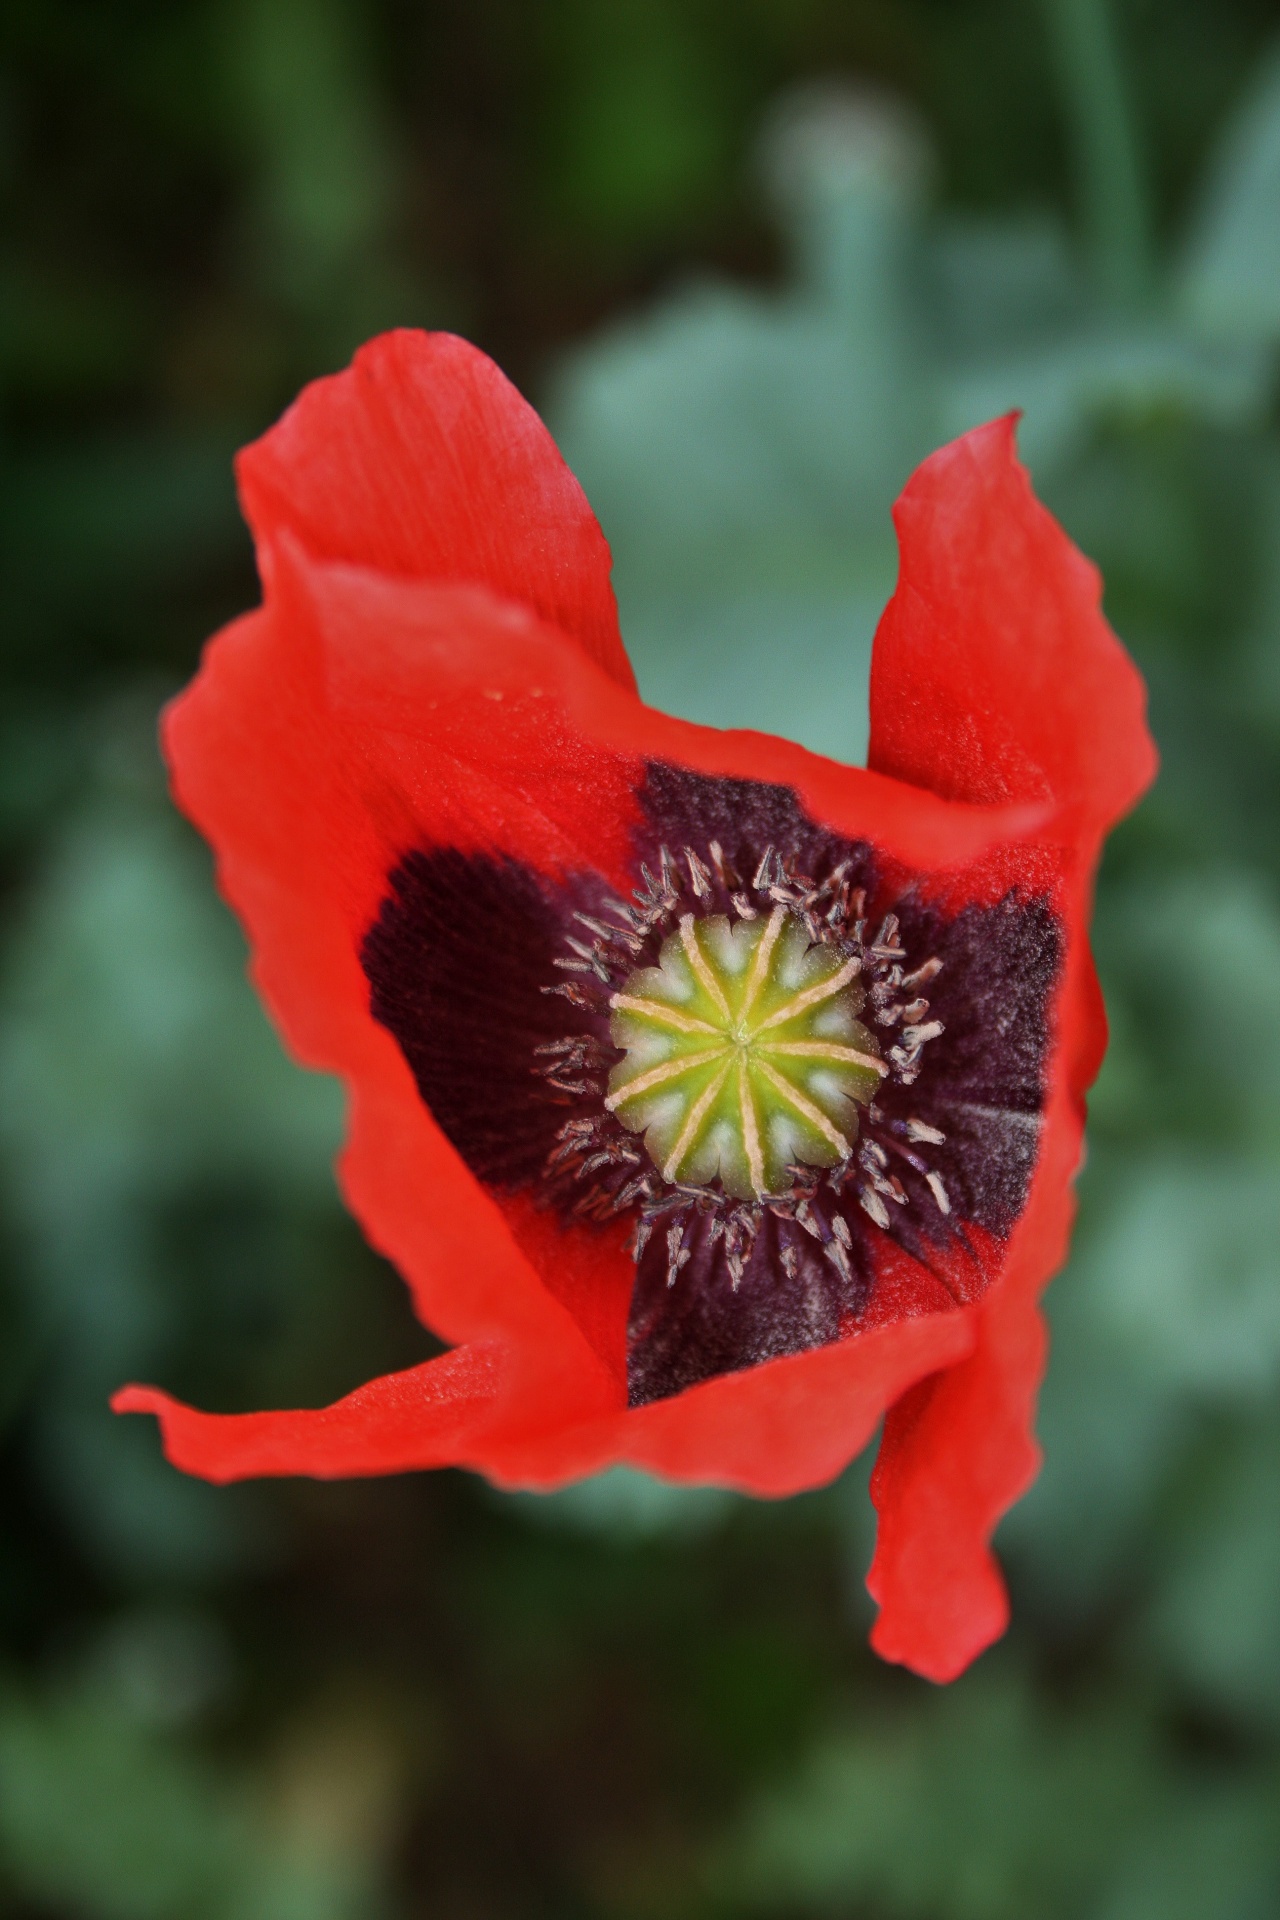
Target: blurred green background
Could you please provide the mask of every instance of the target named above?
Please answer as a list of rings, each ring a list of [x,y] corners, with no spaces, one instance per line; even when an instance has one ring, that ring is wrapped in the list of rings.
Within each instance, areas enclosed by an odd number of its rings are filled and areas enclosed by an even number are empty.
[[[676,1920],[682,1916],[894,1920],[1247,1920],[1280,1912],[1280,1177],[1280,15],[1262,0],[17,0],[13,0],[0,23],[0,1908],[20,1920]],[[165,1468],[151,1423],[109,1418],[109,1389],[141,1376],[223,1409],[321,1401],[428,1350],[399,1287],[339,1209],[328,1168],[341,1123],[335,1092],[287,1064],[243,980],[240,936],[212,893],[207,854],[164,801],[153,718],[215,624],[257,596],[228,461],[311,378],[388,323],[454,327],[487,348],[548,414],[614,541],[624,625],[648,698],[703,720],[761,725],[849,759],[863,752],[869,635],[894,578],[888,505],[922,452],[1013,404],[1038,487],[1107,573],[1109,612],[1149,675],[1163,777],[1108,853],[1097,928],[1115,1040],[1094,1104],[1076,1257],[1050,1294],[1056,1348],[1042,1409],[1045,1474],[999,1536],[1016,1606],[1009,1638],[943,1693],[868,1655],[866,1463],[829,1490],[774,1508],[616,1473],[549,1499],[502,1497],[462,1474],[211,1490]]]

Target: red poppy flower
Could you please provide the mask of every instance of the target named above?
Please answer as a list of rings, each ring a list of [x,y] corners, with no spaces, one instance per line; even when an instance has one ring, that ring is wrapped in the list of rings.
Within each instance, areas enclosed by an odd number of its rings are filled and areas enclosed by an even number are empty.
[[[1008,1610],[989,1535],[1038,1465],[1031,1424],[1045,1341],[1036,1297],[1065,1254],[1087,1089],[1101,1060],[1106,1026],[1085,932],[1100,838],[1154,775],[1139,676],[1099,612],[1099,578],[1032,495],[1007,419],[973,432],[926,460],[897,504],[901,578],[874,642],[869,770],[835,764],[778,738],[686,725],[641,705],[618,632],[605,539],[539,420],[485,357],[455,338],[399,332],[367,345],[348,372],[315,384],[238,463],[242,499],[257,542],[265,604],[220,633],[163,727],[178,802],[217,848],[221,888],[250,933],[255,981],[295,1055],[344,1079],[350,1101],[341,1187],[370,1238],[406,1276],[419,1315],[453,1350],[318,1410],[211,1416],[134,1385],[114,1405],[158,1414],[171,1461],[217,1482],[263,1474],[357,1475],[459,1463],[507,1487],[550,1488],[615,1462],[776,1497],[828,1481],[886,1424],[875,1474],[877,1650],[939,1680],[954,1675],[1003,1628]]]

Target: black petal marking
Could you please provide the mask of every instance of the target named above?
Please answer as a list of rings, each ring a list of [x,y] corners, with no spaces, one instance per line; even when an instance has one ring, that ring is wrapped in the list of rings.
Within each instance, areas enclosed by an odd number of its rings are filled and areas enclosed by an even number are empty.
[[[913,951],[937,953],[945,965],[930,989],[931,1013],[945,1023],[945,1032],[929,1048],[927,1069],[910,1091],[889,1085],[880,1100],[885,1113],[906,1119],[911,1112],[946,1134],[946,1144],[928,1149],[929,1162],[944,1178],[957,1221],[971,1221],[1004,1239],[1022,1211],[1037,1153],[1043,1100],[1048,1004],[1062,963],[1062,927],[1043,899],[1021,900],[1011,893],[991,906],[968,906],[950,920],[907,899],[898,905],[904,943]],[[947,1220],[923,1201],[909,1209],[913,1219],[938,1245],[950,1238]],[[904,1183],[923,1192],[923,1183],[906,1169]]]
[[[538,1180],[571,1104],[534,1072],[534,1049],[574,1031],[598,1030],[607,1043],[607,1025],[550,998],[541,989],[558,978],[553,961],[562,951],[573,911],[596,904],[600,889],[585,881],[558,889],[515,860],[440,848],[408,854],[390,876],[390,891],[362,946],[362,962],[371,987],[371,1012],[399,1041],[423,1099],[451,1143],[479,1178],[502,1189],[528,1186]]]
[[[858,1264],[847,1281],[822,1251],[818,1242],[796,1225],[767,1211],[735,1291],[724,1256],[722,1239],[711,1244],[708,1218],[701,1216],[685,1235],[692,1256],[669,1287],[666,1252],[658,1234],[649,1240],[638,1266],[628,1326],[628,1395],[631,1406],[667,1397],[701,1381],[835,1341],[866,1301],[866,1274]],[[791,1249],[790,1272],[782,1264],[783,1247]]]
[[[744,882],[750,881],[765,849],[772,845],[791,869],[819,877],[842,861],[850,861],[850,884],[873,891],[875,872],[873,851],[867,843],[844,841],[807,817],[793,790],[770,783],[703,776],[687,769],[652,761],[638,795],[644,818],[636,836],[637,858],[654,866],[661,846],[703,845],[718,842]]]

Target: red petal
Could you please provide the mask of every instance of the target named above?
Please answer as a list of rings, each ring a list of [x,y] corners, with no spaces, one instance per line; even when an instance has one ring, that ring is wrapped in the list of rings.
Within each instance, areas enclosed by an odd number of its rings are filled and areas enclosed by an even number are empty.
[[[409,1278],[420,1314],[450,1343],[517,1335],[548,1370],[548,1390],[575,1404],[562,1372],[568,1365],[589,1410],[597,1409],[606,1379],[569,1314],[552,1299],[513,1240],[497,1203],[475,1182],[425,1109],[397,1044],[373,1019],[358,950],[401,851],[423,840],[499,845],[541,865],[585,857],[572,838],[521,792],[520,725],[516,723],[513,766],[491,702],[493,656],[512,640],[511,621],[482,596],[360,576],[351,630],[335,612],[340,639],[383,659],[389,726],[374,732],[355,690],[347,704],[336,665],[331,696],[321,635],[304,586],[306,563],[280,558],[273,610],[237,622],[212,645],[198,682],[167,713],[164,730],[177,797],[219,853],[219,882],[251,935],[254,979],[294,1052],[307,1064],[341,1074],[350,1089],[350,1138],[342,1160],[343,1188],[371,1238]],[[620,837],[631,782],[618,763],[568,766],[541,702],[528,701],[524,718],[531,741],[539,737],[548,803],[561,783],[580,814]],[[435,751],[404,733],[411,720],[395,670],[400,632],[391,620],[360,628],[399,596],[422,597],[435,625],[420,623],[423,719],[436,725]],[[618,699],[625,698],[571,642],[556,639],[556,653]],[[468,713],[477,758],[483,741],[490,765],[458,761],[458,708]],[[459,669],[461,696],[433,657],[432,640]],[[441,641],[439,596],[454,615]],[[537,622],[516,609],[516,636]]]
[[[370,1475],[449,1464],[466,1455],[472,1434],[493,1417],[500,1391],[500,1370],[493,1350],[478,1347],[457,1350],[403,1372],[378,1378],[327,1408],[214,1416],[191,1409],[155,1388],[129,1385],[112,1396],[111,1407],[116,1413],[152,1412],[160,1421],[166,1457],[178,1468],[218,1483],[269,1475],[303,1475],[324,1478]]]
[[[763,1497],[781,1497],[830,1481],[869,1440],[886,1406],[921,1377],[969,1352],[974,1336],[969,1315],[931,1315],[704,1384],[673,1400],[590,1420],[557,1398],[547,1379],[534,1380],[517,1347],[504,1343],[462,1348],[405,1372],[376,1379],[327,1408],[227,1415],[202,1413],[149,1386],[129,1385],[110,1402],[116,1413],[152,1413],[160,1420],[166,1456],[178,1468],[219,1483],[264,1476],[356,1477],[452,1464],[475,1466],[506,1487],[547,1489],[623,1461],[676,1480],[721,1484]]]
[[[989,1544],[997,1522],[1033,1481],[1041,1460],[1033,1423],[1047,1345],[1038,1296],[1066,1257],[1074,1205],[1072,1185],[1083,1147],[1084,1091],[1095,1076],[1105,1043],[1105,1021],[1086,937],[1092,871],[1082,858],[1069,915],[1067,972],[1061,991],[1042,1146],[1026,1209],[1010,1239],[1003,1273],[976,1305],[976,1342],[969,1358],[917,1386],[889,1411],[871,1487],[879,1518],[876,1555],[866,1584],[882,1609],[871,1639],[878,1653],[938,1682],[953,1679],[1004,1630],[1009,1613],[1004,1584]]]
[[[540,427],[487,363],[457,342],[401,334],[372,344],[350,373],[315,387],[243,463],[244,496],[260,536],[269,607],[222,634],[165,726],[179,800],[218,849],[220,882],[251,934],[255,976],[288,1041],[307,1063],[342,1075],[351,1096],[343,1188],[371,1238],[405,1273],[422,1318],[461,1350],[316,1412],[212,1418],[135,1387],[117,1405],[160,1413],[172,1458],[212,1478],[278,1471],[365,1472],[458,1460],[509,1484],[549,1486],[621,1459],[670,1475],[780,1495],[829,1479],[864,1444],[881,1412],[895,1402],[875,1483],[882,1524],[874,1571],[880,1650],[939,1677],[957,1671],[1003,1624],[1003,1593],[987,1545],[993,1525],[1035,1466],[1029,1424],[1043,1350],[1035,1297],[1064,1250],[1086,1086],[1100,1058],[1103,1026],[1084,935],[1097,834],[1153,769],[1136,676],[1097,612],[1097,578],[1031,496],[1003,422],[929,461],[899,504],[903,578],[877,638],[872,772],[841,767],[764,736],[697,729],[642,709],[620,669],[603,540]],[[404,851],[439,844],[508,854],[553,875],[585,864],[627,885],[636,787],[648,759],[792,787],[811,816],[919,873],[954,906],[1017,886],[1049,893],[1068,922],[1069,944],[1042,1158],[1000,1277],[973,1307],[936,1306],[899,1274],[901,1315],[832,1346],[710,1381],[670,1400],[627,1411],[621,1361],[628,1272],[616,1242],[483,1190],[438,1129],[389,1033],[373,1021],[358,949]]]
[[[970,432],[923,462],[894,508],[900,547],[900,581],[877,630],[872,661],[870,766],[952,798],[983,803],[1046,798],[1077,809],[1100,830],[1125,813],[1155,776],[1156,755],[1146,727],[1143,681],[1099,610],[1101,578],[1036,498],[1016,453],[1013,416]]]
[[[517,1437],[512,1444],[493,1443],[487,1469],[495,1479],[514,1485],[553,1486],[621,1460],[671,1480],[723,1485],[760,1497],[783,1497],[830,1482],[869,1441],[882,1414],[913,1383],[971,1352],[976,1326],[970,1312],[923,1313],[819,1348],[716,1378],[608,1421]]]
[[[890,1408],[871,1485],[879,1517],[876,1554],[866,1585],[882,1609],[870,1640],[877,1653],[939,1683],[953,1679],[1006,1628],[1009,1613],[1004,1582],[988,1544],[996,1522],[1030,1485],[1040,1465],[1040,1452],[1033,1436],[1035,1402],[1044,1364],[1047,1337],[1035,1299],[1047,1274],[1039,1273],[1029,1287],[1014,1273],[1003,1275],[979,1304],[976,1346],[969,1358],[917,1385]]]
[[[317,558],[349,561],[402,577],[482,585],[530,607],[580,641],[592,658],[625,687],[635,686],[618,630],[608,547],[585,497],[536,414],[488,358],[455,336],[404,330],[378,337],[360,350],[349,370],[311,384],[272,430],[241,453],[236,467],[244,510],[259,542],[289,531]]]

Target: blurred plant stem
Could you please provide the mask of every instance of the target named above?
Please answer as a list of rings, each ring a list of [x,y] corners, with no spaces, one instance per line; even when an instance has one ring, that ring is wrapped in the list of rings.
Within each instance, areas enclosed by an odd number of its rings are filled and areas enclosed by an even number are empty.
[[[1149,292],[1154,277],[1150,198],[1143,151],[1111,0],[1042,0],[1053,41],[1064,109],[1068,119],[1085,232],[1100,293],[1116,306],[1137,306]]]

